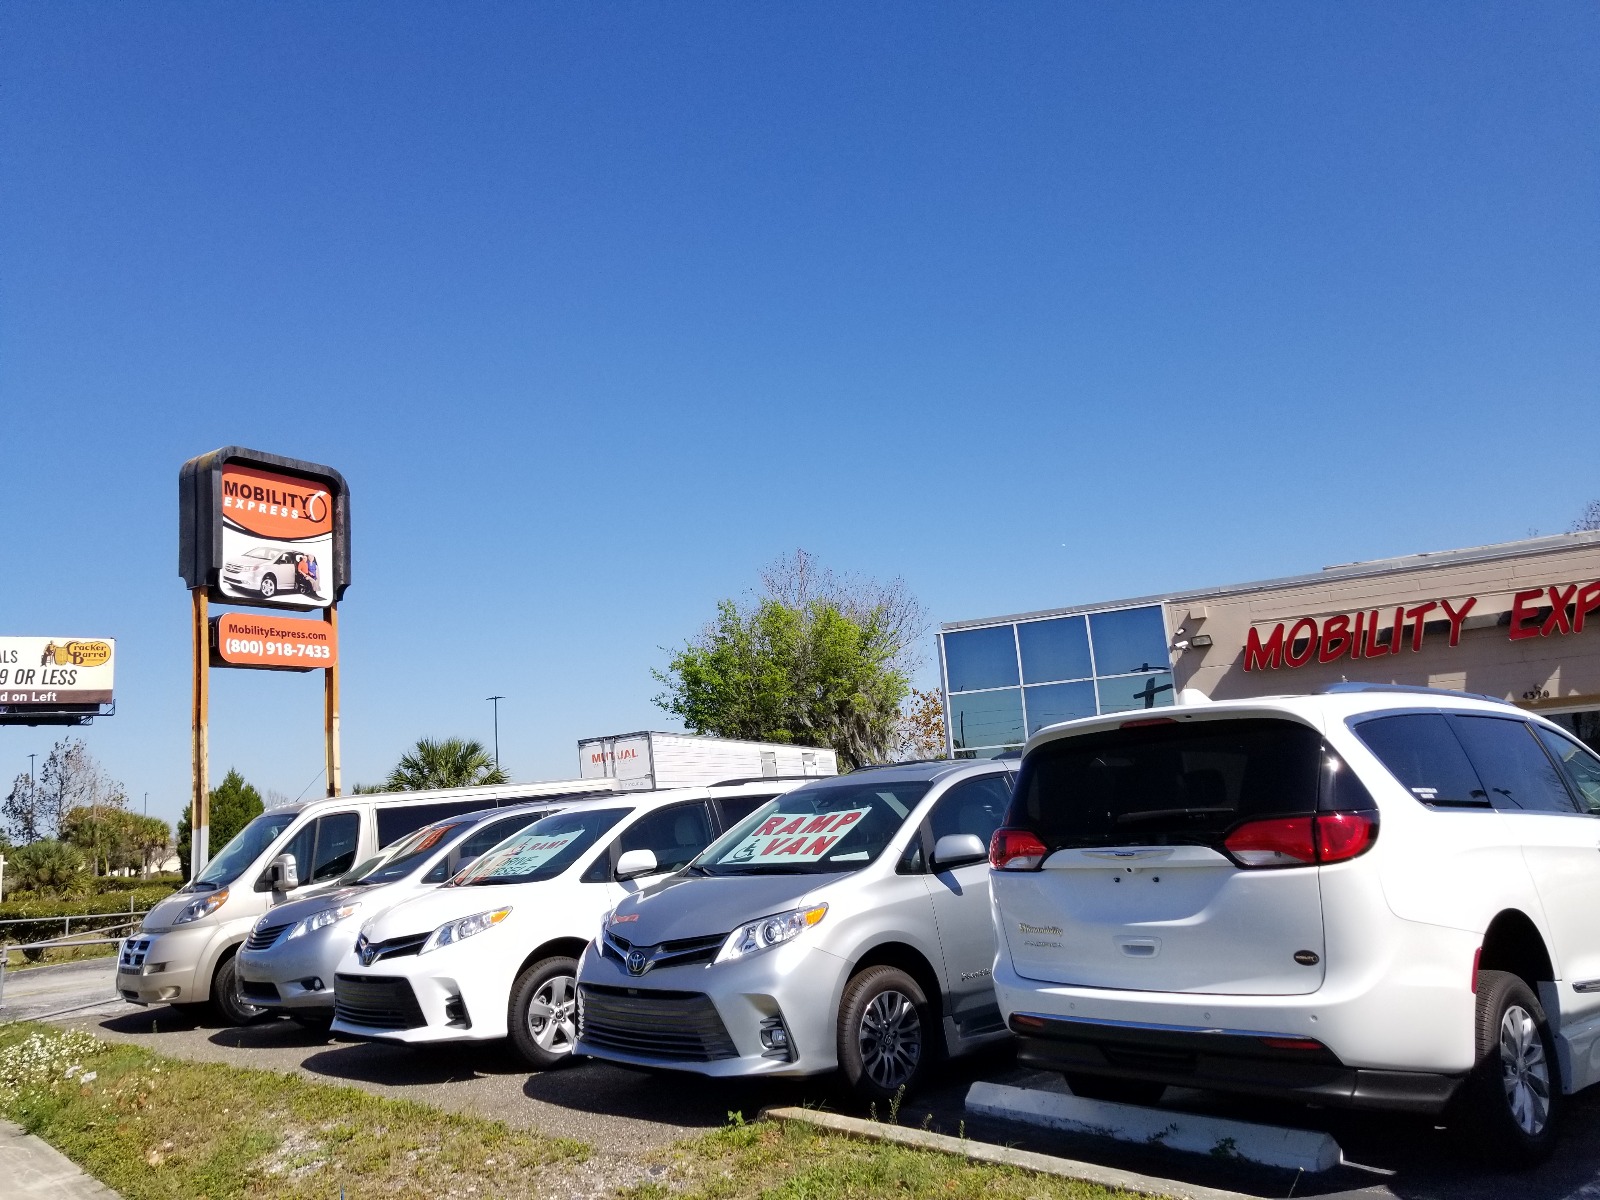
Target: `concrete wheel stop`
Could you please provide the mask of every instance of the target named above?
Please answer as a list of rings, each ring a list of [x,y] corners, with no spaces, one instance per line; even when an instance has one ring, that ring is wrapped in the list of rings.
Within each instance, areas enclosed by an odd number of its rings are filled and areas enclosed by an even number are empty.
[[[1184,1112],[1087,1099],[1064,1092],[979,1082],[972,1083],[965,1102],[968,1113],[1117,1140],[1281,1168],[1319,1173],[1343,1163],[1342,1149],[1332,1136],[1325,1133],[1192,1114]]]

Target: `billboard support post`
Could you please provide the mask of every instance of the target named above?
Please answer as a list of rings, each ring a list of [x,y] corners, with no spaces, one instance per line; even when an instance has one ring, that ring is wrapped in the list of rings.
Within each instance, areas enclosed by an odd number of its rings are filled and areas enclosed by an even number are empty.
[[[198,586],[192,590],[193,608],[193,661],[192,742],[193,788],[191,807],[190,879],[197,878],[207,865],[209,857],[208,725],[209,693],[209,630],[207,588]]]
[[[341,792],[339,689],[339,661],[336,656],[325,671],[324,702],[326,763],[326,794],[330,797],[338,796]],[[329,635],[336,646],[338,618],[336,605],[324,609],[324,620],[330,626]]]

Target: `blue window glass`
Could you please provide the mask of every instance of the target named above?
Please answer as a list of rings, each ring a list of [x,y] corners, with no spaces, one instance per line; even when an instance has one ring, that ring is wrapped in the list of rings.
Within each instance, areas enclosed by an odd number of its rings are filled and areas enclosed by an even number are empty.
[[[1160,607],[1151,607],[1095,613],[1089,618],[1094,650],[1095,675],[1104,676],[1154,670],[1169,670],[1171,665],[1163,616]]]
[[[953,749],[1016,744],[1025,740],[1020,687],[996,691],[968,694],[955,694],[950,697],[951,710],[950,714]]]
[[[1011,686],[1019,683],[1013,625],[1007,625],[944,634],[943,638],[949,689],[954,692]]]
[[[1055,684],[1029,687],[1025,691],[1028,732],[1030,736],[1039,729],[1052,724],[1097,714],[1095,686],[1090,680],[1076,683]]]
[[[1086,679],[1092,675],[1086,624],[1082,616],[1019,623],[1016,628],[1020,648],[1024,683],[1045,683],[1059,680]]]
[[[1134,675],[1111,679],[1097,678],[1100,713],[1109,713],[1169,706],[1173,704],[1173,676],[1169,671],[1142,675]]]

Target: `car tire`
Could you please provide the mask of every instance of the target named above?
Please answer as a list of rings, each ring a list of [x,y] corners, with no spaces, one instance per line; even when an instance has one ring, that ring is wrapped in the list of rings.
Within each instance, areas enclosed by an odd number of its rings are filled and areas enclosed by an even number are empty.
[[[259,585],[260,596],[264,599],[270,599],[277,593],[276,578],[270,571],[262,576]]]
[[[842,996],[837,1029],[838,1058],[841,1071],[852,1090],[863,1099],[874,1102],[889,1100],[898,1094],[911,1095],[935,1052],[935,1025],[925,993],[913,977],[897,968],[883,965],[866,968],[849,981]]]
[[[229,1025],[248,1025],[262,1016],[266,1010],[244,1001],[239,993],[235,958],[231,956],[218,966],[213,976],[211,990],[211,1003],[214,1013]]]
[[[1466,1149],[1494,1167],[1525,1168],[1547,1159],[1554,1147],[1556,1126],[1563,1099],[1553,1040],[1544,1010],[1526,982],[1511,973],[1484,970],[1476,976],[1475,1065],[1454,1098],[1454,1130]]]
[[[577,1035],[576,984],[578,960],[562,956],[539,960],[523,970],[512,987],[508,1008],[507,1021],[511,1039],[518,1054],[528,1065],[538,1070],[550,1069],[570,1059]]]
[[[1073,1072],[1063,1072],[1063,1077],[1074,1095],[1086,1099],[1149,1107],[1157,1105],[1166,1091],[1167,1085],[1156,1082]]]

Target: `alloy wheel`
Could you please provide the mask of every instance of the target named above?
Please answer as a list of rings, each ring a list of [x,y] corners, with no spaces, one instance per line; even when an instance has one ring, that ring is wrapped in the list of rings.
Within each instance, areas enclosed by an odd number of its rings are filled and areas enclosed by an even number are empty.
[[[872,998],[862,1016],[858,1036],[863,1068],[874,1083],[889,1092],[906,1083],[915,1073],[920,1061],[922,1046],[921,1020],[915,1005],[907,996],[897,990],[887,990]]]
[[[527,1017],[528,1030],[536,1044],[543,1050],[552,1054],[566,1054],[572,1051],[576,1038],[576,1004],[575,977],[568,975],[556,975],[546,980],[535,992],[528,1006]]]
[[[1551,1074],[1544,1044],[1537,1025],[1531,1014],[1519,1005],[1511,1005],[1505,1010],[1500,1023],[1499,1048],[1507,1106],[1515,1123],[1527,1135],[1536,1136],[1542,1133],[1549,1119],[1551,1096]]]

